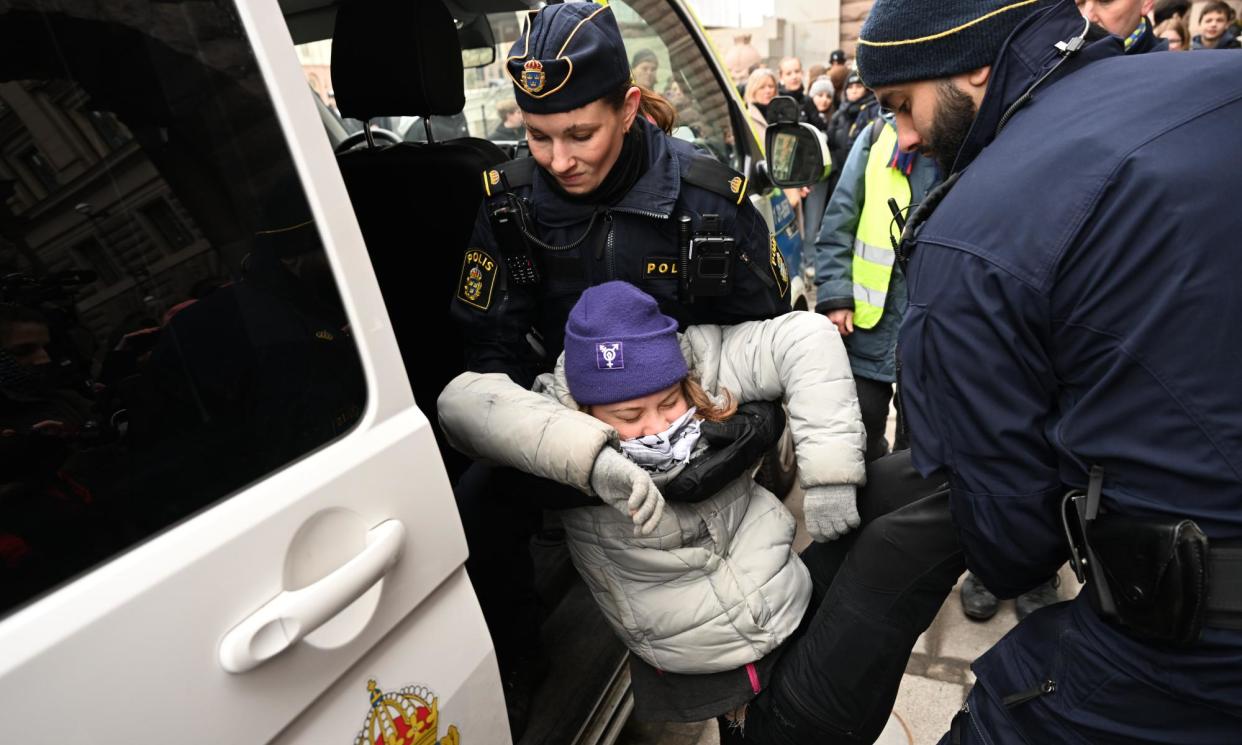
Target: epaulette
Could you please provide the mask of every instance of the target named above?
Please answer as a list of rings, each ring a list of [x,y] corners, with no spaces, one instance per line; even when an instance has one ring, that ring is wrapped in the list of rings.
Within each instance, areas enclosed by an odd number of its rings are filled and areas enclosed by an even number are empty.
[[[683,177],[683,181],[717,194],[739,205],[745,198],[748,181],[743,175],[708,155],[695,155],[690,161],[688,169]]]
[[[533,183],[534,173],[537,166],[533,158],[529,156],[508,161],[496,167],[483,172],[483,180],[486,196],[491,197],[515,189],[528,186]]]

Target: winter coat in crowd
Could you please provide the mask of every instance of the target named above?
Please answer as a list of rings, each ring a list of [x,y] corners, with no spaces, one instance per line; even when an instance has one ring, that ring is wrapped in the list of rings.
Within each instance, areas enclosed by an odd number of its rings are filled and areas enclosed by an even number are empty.
[[[839,170],[843,165],[857,136],[871,124],[881,113],[875,94],[869,91],[856,102],[844,101],[834,114],[828,133],[829,147],[834,169]]]
[[[1235,25],[1228,26],[1219,39],[1217,43],[1212,49],[1242,49],[1242,39],[1239,38],[1239,27]],[[1191,50],[1199,50],[1206,49],[1203,43],[1201,35],[1195,35],[1192,39]]]

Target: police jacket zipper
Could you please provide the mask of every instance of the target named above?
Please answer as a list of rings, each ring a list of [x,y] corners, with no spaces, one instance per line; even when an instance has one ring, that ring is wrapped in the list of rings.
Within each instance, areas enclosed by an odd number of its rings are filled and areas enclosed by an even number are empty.
[[[611,214],[606,216],[606,236],[605,247],[607,258],[608,267],[607,272],[607,277],[611,280],[616,278],[615,261],[615,241],[613,221]]]
[[[1056,693],[1057,685],[1055,681],[1049,679],[1027,690],[1012,694],[1003,698],[1001,703],[1008,708],[1012,708],[1026,703],[1046,695],[1050,695]]]
[[[669,219],[669,215],[651,211],[647,211],[628,208],[614,208],[604,211],[603,216],[605,222],[606,238],[600,246],[607,258],[607,278],[611,280],[616,278],[615,257],[615,233],[613,213],[629,214],[654,219],[665,220]],[[597,260],[601,257],[597,254]]]
[[[665,220],[670,219],[670,215],[652,211],[648,211],[630,208],[613,208],[611,212],[617,212],[625,214],[632,214],[638,216],[646,217],[654,219]]]

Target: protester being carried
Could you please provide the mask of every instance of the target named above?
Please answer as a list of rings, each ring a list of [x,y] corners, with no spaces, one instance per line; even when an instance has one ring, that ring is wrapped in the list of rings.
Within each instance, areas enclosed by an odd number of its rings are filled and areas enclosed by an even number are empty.
[[[897,672],[842,704],[885,717],[918,628],[910,628],[896,645],[875,628],[883,622],[818,623],[817,608],[850,546],[838,539],[860,525],[855,489],[864,481],[862,426],[848,360],[839,337],[824,317],[804,312],[731,326],[693,325],[679,338],[676,321],[660,312],[654,298],[627,283],[616,281],[586,289],[571,313],[565,331],[565,350],[554,373],[543,374],[529,392],[499,374],[463,373],[446,388],[439,400],[440,420],[452,444],[471,456],[557,480],[599,497],[607,506],[576,508],[560,512],[573,561],[617,634],[636,656],[631,666],[637,715],[642,719],[694,721],[732,713],[734,720],[744,718],[744,708],[777,673],[778,663],[825,648],[824,637],[870,634],[883,643],[877,650],[861,644],[831,645],[840,656],[867,648],[877,669]],[[707,475],[695,493],[661,494],[696,459],[724,444],[727,421],[747,402],[777,399],[788,407],[809,533],[817,541],[800,556],[792,551],[795,520],[778,499],[753,480],[753,469],[717,484]],[[925,627],[961,568],[950,569],[922,613],[897,614],[905,625]],[[917,500],[928,491],[919,485],[879,509],[884,512]],[[843,681],[869,668],[842,662]],[[918,576],[901,579],[902,589],[929,574],[921,561]],[[952,530],[942,529],[950,555],[955,552]],[[791,643],[801,625],[804,630],[797,646]]]

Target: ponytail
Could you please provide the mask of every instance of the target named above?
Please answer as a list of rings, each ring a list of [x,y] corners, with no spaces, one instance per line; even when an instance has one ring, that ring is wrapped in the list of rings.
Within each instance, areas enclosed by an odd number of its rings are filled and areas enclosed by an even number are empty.
[[[677,122],[677,113],[673,105],[659,94],[640,85],[627,81],[614,92],[605,96],[604,100],[615,109],[619,110],[623,105],[628,92],[632,88],[638,88],[641,93],[641,99],[638,114],[647,119],[667,134],[671,134]]]
[[[671,134],[677,122],[677,113],[673,105],[659,94],[644,87],[638,86],[642,94],[639,110],[639,114],[645,117],[667,134]]]

